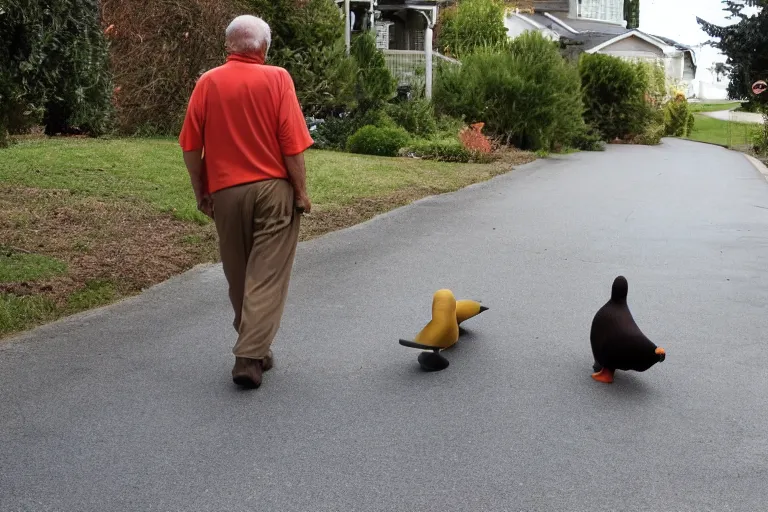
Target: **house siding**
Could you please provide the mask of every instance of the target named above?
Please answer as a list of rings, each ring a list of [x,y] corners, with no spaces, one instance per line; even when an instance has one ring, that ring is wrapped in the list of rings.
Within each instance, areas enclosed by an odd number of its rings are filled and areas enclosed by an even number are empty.
[[[599,53],[629,60],[640,60],[650,62],[664,63],[665,72],[669,78],[673,78],[670,75],[670,63],[660,48],[637,37],[631,37],[617,42],[599,51]]]
[[[663,51],[658,47],[636,36],[632,36],[614,43],[606,47],[599,53],[611,53],[620,54],[624,53],[629,54],[640,54],[662,58],[664,55]]]
[[[695,78],[694,64],[690,54],[686,53],[684,55],[684,67],[683,80],[689,82],[694,80]]]

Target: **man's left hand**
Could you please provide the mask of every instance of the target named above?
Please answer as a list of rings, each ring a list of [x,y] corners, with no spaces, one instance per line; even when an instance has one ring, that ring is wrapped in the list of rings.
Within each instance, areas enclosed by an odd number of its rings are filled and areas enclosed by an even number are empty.
[[[210,218],[214,220],[214,210],[212,198],[209,196],[204,196],[198,203],[198,210]]]

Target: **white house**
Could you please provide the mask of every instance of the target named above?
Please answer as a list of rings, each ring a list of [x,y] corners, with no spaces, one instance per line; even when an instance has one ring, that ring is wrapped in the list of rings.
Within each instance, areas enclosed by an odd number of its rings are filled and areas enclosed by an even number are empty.
[[[693,95],[691,85],[696,75],[696,55],[693,49],[670,39],[649,34],[636,29],[629,29],[624,18],[624,0],[561,0],[545,1],[531,0],[528,9],[511,9],[506,13],[505,24],[509,37],[516,37],[527,31],[535,30],[560,43],[567,55],[575,56],[581,53],[601,53],[633,60],[645,60],[663,63],[669,83]]]
[[[440,54],[433,49],[433,30],[438,19],[440,8],[454,0],[335,0],[341,11],[341,15],[347,20],[345,24],[345,36],[347,48],[350,47],[352,35],[367,30],[375,29],[377,46],[383,52],[388,67],[401,85],[415,85],[423,81],[426,97],[431,97],[433,81],[433,65],[438,62],[458,62]],[[423,69],[424,77],[419,79],[419,73]]]

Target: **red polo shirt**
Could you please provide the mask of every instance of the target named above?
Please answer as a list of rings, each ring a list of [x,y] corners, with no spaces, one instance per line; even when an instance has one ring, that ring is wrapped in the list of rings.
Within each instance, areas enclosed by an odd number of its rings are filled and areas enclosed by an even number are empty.
[[[256,181],[277,178],[288,179],[288,173],[282,157],[302,153],[313,144],[289,73],[283,68],[266,65],[262,61],[241,55],[229,55],[225,64],[203,74],[197,82],[191,96],[179,139],[183,151],[204,150],[207,190],[209,194],[225,188]]]

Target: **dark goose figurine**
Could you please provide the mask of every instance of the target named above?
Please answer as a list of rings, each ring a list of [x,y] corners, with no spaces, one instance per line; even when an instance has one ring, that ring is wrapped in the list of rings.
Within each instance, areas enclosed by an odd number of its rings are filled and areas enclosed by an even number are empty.
[[[610,300],[597,311],[592,323],[590,337],[592,350],[595,361],[593,379],[599,382],[612,383],[615,370],[644,372],[657,363],[664,361],[666,354],[664,349],[657,346],[643,334],[635,322],[627,304],[628,283],[625,277],[619,276],[614,281]]]

